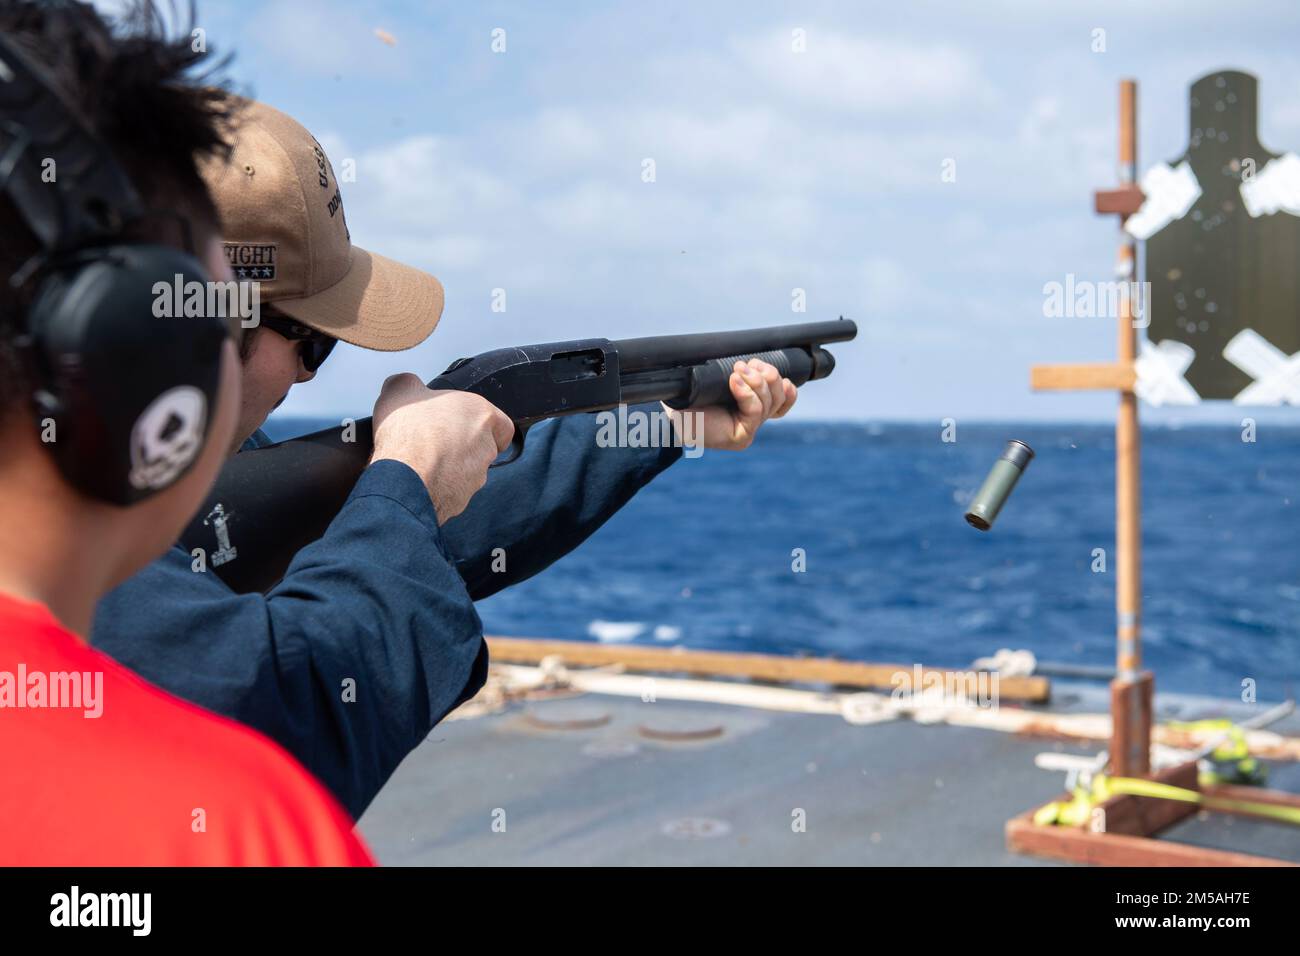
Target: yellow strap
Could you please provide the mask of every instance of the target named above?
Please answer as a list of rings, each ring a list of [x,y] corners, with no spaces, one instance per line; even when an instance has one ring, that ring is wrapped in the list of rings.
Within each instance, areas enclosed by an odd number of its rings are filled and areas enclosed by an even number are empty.
[[[1079,786],[1070,801],[1055,801],[1040,808],[1033,817],[1034,824],[1041,825],[1081,826],[1088,821],[1093,808],[1116,794],[1123,794],[1192,803],[1209,809],[1244,812],[1300,826],[1300,808],[1211,796],[1196,791],[1148,780],[1095,774],[1092,779],[1091,793]]]
[[[1295,825],[1300,825],[1300,808],[1211,796],[1196,791],[1143,779],[1097,775],[1093,779],[1093,799],[1099,802],[1116,793],[1193,803],[1210,809],[1233,810],[1270,818]]]
[[[1093,799],[1086,789],[1076,786],[1073,798],[1069,801],[1054,801],[1040,808],[1033,817],[1033,822],[1038,825],[1046,825],[1081,826],[1089,820],[1093,806]]]
[[[1192,803],[1211,809],[1236,810],[1300,826],[1300,808],[1206,796],[1200,792],[1137,778],[1109,777],[1102,774],[1093,774],[1091,792],[1078,786],[1070,801],[1055,801],[1040,808],[1033,817],[1035,824],[1079,826],[1088,822],[1093,808],[1115,794],[1125,794]],[[1244,731],[1227,719],[1206,719],[1186,722],[1171,721],[1166,726],[1192,733],[1219,733],[1228,737],[1210,754],[1213,760],[1221,762],[1236,761],[1238,770],[1247,775],[1254,773],[1258,763],[1250,755]],[[1202,783],[1217,782],[1219,774],[1201,774],[1199,778]]]

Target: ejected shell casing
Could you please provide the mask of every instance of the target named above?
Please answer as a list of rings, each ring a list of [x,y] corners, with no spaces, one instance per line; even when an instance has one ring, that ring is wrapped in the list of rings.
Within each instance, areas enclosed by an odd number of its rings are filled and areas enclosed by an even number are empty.
[[[972,501],[965,515],[966,522],[983,532],[989,530],[1020,477],[1034,455],[1033,450],[1024,442],[1017,440],[1009,440],[1000,458],[995,462],[984,482]]]

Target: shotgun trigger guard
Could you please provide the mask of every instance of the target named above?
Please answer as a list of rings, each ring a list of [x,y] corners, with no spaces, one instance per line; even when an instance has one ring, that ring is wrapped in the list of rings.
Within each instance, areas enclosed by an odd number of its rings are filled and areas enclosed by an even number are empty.
[[[511,463],[518,459],[523,451],[527,431],[531,428],[531,423],[523,423],[515,422],[515,430],[510,445],[489,467],[493,468]]]

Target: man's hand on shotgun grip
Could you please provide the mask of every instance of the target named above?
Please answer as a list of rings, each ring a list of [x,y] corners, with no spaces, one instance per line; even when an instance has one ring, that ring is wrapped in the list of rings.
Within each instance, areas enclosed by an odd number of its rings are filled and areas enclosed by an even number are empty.
[[[374,450],[369,462],[390,459],[408,464],[426,485],[440,524],[461,513],[486,481],[488,467],[500,452],[509,446],[515,427],[506,415],[481,396],[468,392],[431,390],[412,372],[388,377],[374,406]]]

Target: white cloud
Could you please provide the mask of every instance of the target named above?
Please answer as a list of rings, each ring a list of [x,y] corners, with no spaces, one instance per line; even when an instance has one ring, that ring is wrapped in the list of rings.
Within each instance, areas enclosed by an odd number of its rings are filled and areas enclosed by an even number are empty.
[[[440,224],[448,225],[467,212],[478,213],[498,207],[513,197],[505,182],[462,154],[461,149],[450,139],[426,134],[405,139],[391,145],[362,152],[357,161],[357,188],[371,200],[377,200],[384,214],[425,227]]]
[[[605,183],[590,181],[577,184],[560,192],[536,199],[532,204],[542,225],[560,233],[593,235],[598,233],[609,235],[612,223],[626,222],[633,217],[637,204],[626,187],[616,187]],[[644,242],[646,238],[642,233],[639,238],[633,237],[635,242]]]
[[[574,108],[542,108],[529,123],[519,145],[528,149],[527,154],[532,161],[565,164],[588,162],[598,159],[607,147],[603,131],[591,123],[584,113]]]
[[[750,74],[773,90],[784,93],[817,110],[835,109],[876,114],[906,114],[910,116],[954,108],[986,98],[990,87],[971,51],[948,43],[917,41],[905,38],[864,36],[816,26],[807,29],[806,51],[793,53],[790,31],[775,31],[738,38],[730,44],[738,60]]]
[[[491,244],[482,237],[470,235],[432,235],[425,237],[391,234],[383,242],[382,255],[428,269],[439,275],[445,272],[471,270],[487,265]]]
[[[877,256],[869,258],[862,268],[865,287],[864,296],[873,312],[890,312],[905,307],[914,294],[916,286],[915,280],[910,278],[901,263],[895,259]]]
[[[393,79],[409,73],[420,60],[420,49],[428,44],[422,32],[408,29],[397,31],[398,43],[393,47],[377,39],[375,28],[380,25],[353,5],[323,0],[272,0],[256,4],[251,16],[236,20],[250,42],[257,44],[282,70],[310,76],[335,76],[345,72],[352,81],[365,77]],[[226,49],[237,45],[227,39]]]
[[[333,4],[322,4],[316,15],[304,15],[303,5],[287,0],[273,0],[263,6],[257,16],[260,41],[284,67],[313,74],[336,71],[344,64],[350,65],[357,63],[362,42],[368,47],[376,42],[372,36],[368,36],[364,21],[355,11]]]

